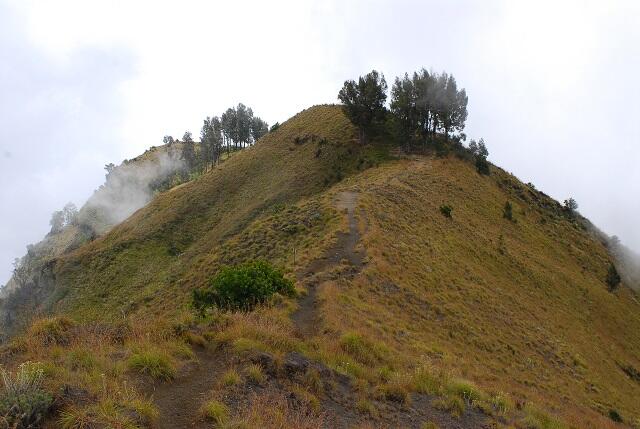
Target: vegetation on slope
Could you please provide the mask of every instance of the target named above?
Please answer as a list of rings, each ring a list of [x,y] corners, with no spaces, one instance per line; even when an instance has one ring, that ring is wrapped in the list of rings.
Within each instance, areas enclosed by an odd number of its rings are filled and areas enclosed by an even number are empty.
[[[192,180],[159,194],[151,203],[103,236],[53,260],[50,268],[56,281],[41,295],[42,309],[73,317],[41,320],[4,350],[3,362],[10,367],[29,359],[45,366],[45,385],[60,404],[51,420],[66,427],[82,427],[83,422],[121,427],[148,427],[184,418],[185,410],[220,425],[323,427],[337,421],[345,425],[475,427],[489,423],[524,428],[617,427],[616,419],[630,425],[640,417],[634,401],[640,392],[640,316],[638,299],[628,288],[606,286],[611,259],[605,246],[575,213],[486,161],[486,150],[462,150],[458,136],[429,146],[434,151],[391,160],[388,146],[370,133],[368,146],[359,144],[356,130],[338,106],[317,106],[298,114],[252,146]],[[200,317],[190,307],[192,291],[205,287],[223,268],[260,259],[284,268],[287,278],[294,278],[302,299],[280,297],[249,312],[213,310]],[[153,404],[141,380],[156,380]]]

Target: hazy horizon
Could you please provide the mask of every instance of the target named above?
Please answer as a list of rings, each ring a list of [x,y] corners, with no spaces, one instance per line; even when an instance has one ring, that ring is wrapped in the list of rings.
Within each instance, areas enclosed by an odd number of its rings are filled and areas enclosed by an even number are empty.
[[[39,241],[49,230],[49,216],[70,200],[80,207],[104,179],[103,165],[136,156],[152,145],[161,145],[164,134],[180,137],[186,129],[198,136],[204,117],[218,114],[241,101],[272,125],[314,104],[335,103],[342,82],[376,69],[384,74],[390,86],[395,77],[422,68],[451,72],[469,96],[469,116],[465,133],[471,138],[485,138],[494,163],[560,201],[573,196],[580,205],[579,211],[607,234],[618,235],[624,244],[640,251],[640,231],[634,226],[640,216],[640,136],[638,129],[640,82],[636,79],[640,71],[640,5],[632,1],[595,2],[585,1],[550,2],[468,1],[438,2],[398,1],[348,2],[328,1],[251,2],[220,4],[190,1],[167,5],[144,1],[126,2],[64,0],[59,2],[0,0],[0,178],[5,185],[0,192],[4,209],[0,232],[0,286],[9,278],[12,260],[25,254],[27,244]]]

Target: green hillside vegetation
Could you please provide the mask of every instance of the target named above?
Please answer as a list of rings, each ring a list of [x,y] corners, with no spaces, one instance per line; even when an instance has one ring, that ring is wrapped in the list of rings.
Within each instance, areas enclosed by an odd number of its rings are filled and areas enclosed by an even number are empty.
[[[464,149],[459,135],[448,134],[464,126],[434,108],[422,111],[429,119],[422,133],[413,132],[414,122],[397,123],[386,115],[364,115],[375,120],[354,126],[340,106],[324,105],[306,109],[261,137],[257,143],[203,169],[189,180],[158,193],[152,201],[105,234],[50,259],[51,281],[39,294],[36,314],[45,314],[3,348],[0,361],[12,372],[24,361],[35,362],[43,378],[31,389],[34,397],[53,396],[55,405],[43,418],[46,427],[188,427],[194,420],[199,427],[419,427],[611,428],[640,426],[640,302],[631,288],[606,284],[612,261],[604,242],[581,216],[486,161],[486,148]],[[261,273],[279,283],[242,312],[191,303],[194,292],[221,285],[231,276],[255,268],[259,259]],[[446,74],[438,79],[451,87],[458,117],[466,116],[466,96]],[[409,153],[397,150],[407,136],[412,135]],[[419,73],[414,83],[439,81]]]

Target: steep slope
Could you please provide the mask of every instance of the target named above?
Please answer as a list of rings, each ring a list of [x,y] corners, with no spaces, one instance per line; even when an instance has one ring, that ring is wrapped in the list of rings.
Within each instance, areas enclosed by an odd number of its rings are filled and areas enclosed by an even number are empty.
[[[358,329],[415,359],[425,355],[476,380],[485,386],[554,405],[565,414],[577,419],[585,410],[569,405],[587,405],[605,414],[612,409],[637,417],[640,383],[630,375],[629,368],[640,368],[640,304],[636,295],[625,287],[611,294],[604,283],[610,258],[604,245],[592,236],[577,222],[564,216],[558,204],[497,168],[489,179],[478,175],[470,164],[452,159],[420,159],[395,162],[351,178],[339,186],[359,193],[364,247],[370,260],[363,274],[347,288],[331,287],[325,291],[327,330]],[[502,218],[505,202],[512,202],[515,222]],[[451,220],[440,214],[439,207],[446,204],[453,208]]]
[[[293,248],[302,255],[311,254],[321,243],[320,232],[325,230],[333,213],[325,211],[318,200],[304,200],[311,196],[317,196],[344,175],[377,161],[384,153],[375,148],[359,148],[353,137],[354,129],[337,108],[330,106],[320,106],[301,113],[285,123],[275,132],[268,134],[255,146],[236,155],[206,175],[159,195],[154,201],[101,238],[58,261],[56,272],[56,290],[49,304],[61,310],[79,310],[73,313],[84,318],[96,317],[106,310],[111,314],[121,314],[142,303],[157,313],[175,308],[176,300],[181,303],[193,287],[201,287],[222,263],[233,263],[257,257],[265,257],[283,264],[293,257]],[[266,221],[262,234],[252,233],[252,227],[257,228]]]
[[[495,166],[490,176],[479,175],[471,163],[453,156],[414,155],[391,158],[384,142],[359,146],[354,129],[337,106],[315,106],[295,116],[252,146],[202,176],[157,195],[151,202],[103,236],[49,260],[50,280],[39,296],[39,311],[63,314],[80,321],[61,342],[42,335],[60,322],[39,322],[8,349],[6,363],[28,360],[49,362],[53,386],[81,386],[100,405],[116,403],[126,419],[131,401],[106,393],[104,375],[116,386],[136,384],[136,358],[154,353],[178,368],[171,377],[178,381],[155,385],[161,421],[196,421],[199,402],[211,398],[226,405],[228,414],[251,427],[289,427],[348,427],[360,424],[376,427],[417,427],[429,421],[444,427],[486,427],[491,424],[533,428],[556,427],[619,427],[608,418],[614,412],[628,424],[640,418],[640,302],[626,286],[609,293],[604,280],[611,259],[605,246],[580,217],[569,216],[558,203]],[[215,313],[197,320],[188,306],[192,290],[204,286],[223,264],[232,264],[263,257],[286,269],[302,295],[247,313]],[[62,357],[69,350],[90,350],[95,356],[89,370]],[[513,205],[514,221],[502,217],[506,201]],[[569,424],[557,422],[535,408],[540,406]],[[208,348],[209,352],[185,350],[185,343]],[[452,207],[451,219],[440,212],[443,205]],[[259,365],[264,378],[258,377],[250,365]],[[183,402],[170,402],[179,391]],[[79,416],[77,402],[69,411]],[[201,380],[217,380],[214,387]]]

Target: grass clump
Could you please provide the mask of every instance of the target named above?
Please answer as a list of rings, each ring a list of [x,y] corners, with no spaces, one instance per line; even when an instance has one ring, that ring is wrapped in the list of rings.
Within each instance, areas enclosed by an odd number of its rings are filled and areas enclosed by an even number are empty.
[[[172,380],[176,375],[177,371],[174,363],[170,356],[164,352],[153,349],[146,349],[133,354],[129,359],[127,363],[129,368],[142,374],[146,374],[156,379],[167,381]]]
[[[283,273],[265,261],[259,260],[232,267],[222,267],[216,276],[211,280],[208,288],[200,290],[194,290],[192,302],[194,307],[201,313],[212,307],[216,307],[226,310],[236,310],[251,311],[256,305],[264,303],[271,299],[276,293],[287,296],[295,296],[295,289],[292,281],[284,277]]]
[[[384,345],[372,342],[361,335],[357,333],[349,332],[351,333],[345,333],[340,339],[340,345],[341,349],[359,362],[368,365],[373,365],[378,362],[384,360],[388,353],[388,349]]]
[[[524,424],[527,429],[566,429],[566,426],[557,419],[542,411],[528,404],[525,408],[525,415],[523,421]]]
[[[240,384],[241,382],[241,378],[240,374],[233,368],[228,370],[223,374],[221,381],[223,386],[230,387],[236,386]]]
[[[451,381],[447,387],[449,393],[458,397],[464,400],[467,404],[471,404],[477,401],[482,400],[484,396],[480,390],[472,382],[465,380],[459,379]]]
[[[377,389],[378,395],[388,400],[389,400],[401,403],[409,403],[411,399],[410,394],[412,390],[412,380],[409,374],[401,373],[394,373],[389,379],[388,381],[380,385]]]
[[[444,389],[443,387],[447,382],[447,378],[444,373],[435,373],[433,369],[430,365],[420,365],[412,372],[413,388],[416,392],[421,393],[436,395],[442,394]]]
[[[0,422],[5,424],[10,428],[27,428],[37,426],[47,413],[53,402],[52,396],[42,388],[44,373],[41,365],[37,363],[26,362],[21,364],[15,375],[3,369],[0,370],[3,382],[4,389],[0,394]]]
[[[67,363],[69,367],[73,370],[83,370],[87,371],[95,367],[96,363],[96,359],[92,352],[84,348],[75,348],[68,353],[67,358]]]
[[[44,318],[33,323],[29,329],[27,336],[46,346],[51,345],[64,345],[68,343],[70,338],[70,330],[75,326],[75,322],[67,317],[57,316],[58,317]]]
[[[452,415],[459,418],[464,414],[466,408],[465,403],[463,399],[457,396],[450,395],[445,397],[434,400],[432,404],[435,408],[440,410],[449,412]]]
[[[222,426],[227,422],[229,414],[229,410],[226,405],[218,401],[210,400],[205,403],[201,408],[201,414],[203,418],[214,423],[217,426]]]
[[[256,384],[263,384],[266,380],[266,376],[262,368],[259,364],[249,364],[246,369],[246,375],[248,380]]]
[[[356,405],[356,409],[361,413],[369,415],[373,417],[377,417],[378,416],[378,412],[376,408],[373,403],[365,398],[362,398],[357,401]]]

